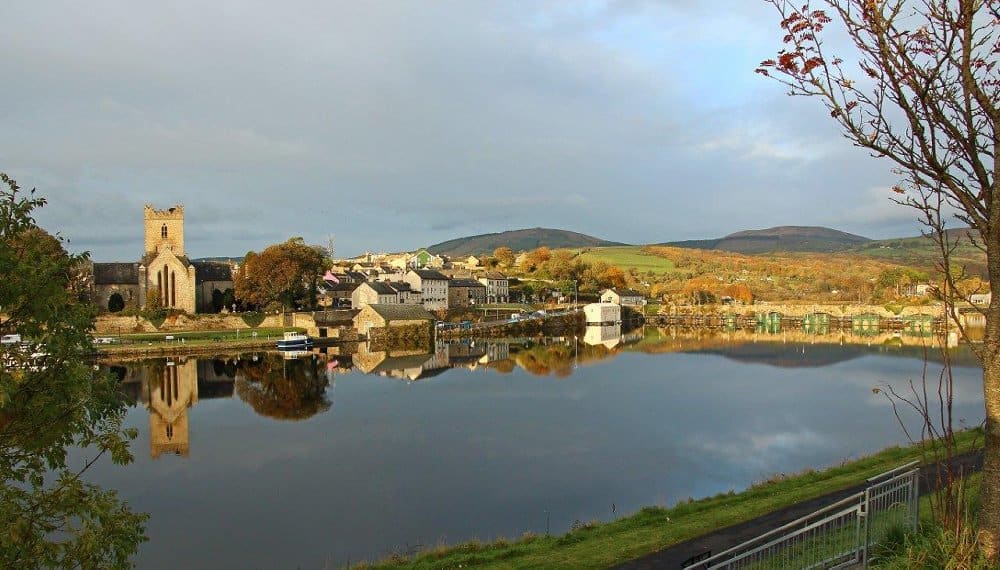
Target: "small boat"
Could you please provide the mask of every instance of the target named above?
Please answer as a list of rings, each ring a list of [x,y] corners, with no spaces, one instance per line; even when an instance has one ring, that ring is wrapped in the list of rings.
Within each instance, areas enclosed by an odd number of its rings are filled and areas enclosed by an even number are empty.
[[[313,343],[313,339],[306,334],[295,332],[285,332],[283,338],[277,341],[277,348],[283,350],[301,350],[312,347]]]

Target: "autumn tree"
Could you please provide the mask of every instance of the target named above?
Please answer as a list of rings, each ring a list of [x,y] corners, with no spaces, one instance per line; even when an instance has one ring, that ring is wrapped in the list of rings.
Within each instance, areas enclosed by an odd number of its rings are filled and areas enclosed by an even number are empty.
[[[499,265],[506,268],[510,268],[514,265],[515,255],[512,249],[506,246],[497,247],[493,252],[493,258],[496,259]]]
[[[534,271],[551,259],[551,249],[545,246],[542,246],[527,253],[521,267],[522,270],[529,272]]]
[[[317,285],[324,268],[324,253],[322,248],[307,245],[302,238],[292,238],[283,243],[270,246],[260,253],[251,252],[247,254],[234,279],[234,290],[236,299],[242,303],[258,307],[264,307],[276,301],[286,308],[294,308],[298,306],[315,306]]]
[[[982,479],[979,542],[986,557],[994,564],[1000,562],[1000,189],[998,185],[1000,142],[996,124],[1000,121],[1000,38],[1000,0],[826,0],[827,11],[783,0],[767,0],[779,13],[785,46],[774,59],[763,61],[756,72],[779,80],[792,95],[818,98],[849,141],[892,163],[901,182],[893,188],[895,201],[914,208],[940,249],[944,279],[949,283],[953,278],[949,260],[956,244],[945,228],[951,212],[959,222],[969,225],[974,242],[986,253],[990,291],[996,293],[985,310],[986,330],[982,346],[974,347],[982,362],[986,417],[985,462]],[[857,66],[827,51],[822,32],[835,19],[842,23],[856,50]]]

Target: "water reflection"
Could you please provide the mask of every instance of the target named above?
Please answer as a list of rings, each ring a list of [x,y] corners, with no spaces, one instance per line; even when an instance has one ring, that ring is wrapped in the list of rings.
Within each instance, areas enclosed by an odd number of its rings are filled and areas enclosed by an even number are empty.
[[[150,541],[140,550],[139,567],[325,567],[379,557],[413,546],[543,532],[550,516],[553,533],[567,530],[574,520],[608,519],[641,507],[742,488],[767,475],[828,465],[903,440],[887,402],[871,393],[871,386],[885,382],[904,383],[922,372],[925,346],[909,338],[858,337],[838,332],[821,335],[645,328],[627,330],[599,329],[577,337],[464,339],[406,348],[343,345],[299,354],[264,353],[148,360],[110,364],[137,405],[127,422],[141,431],[137,445],[150,450],[125,470],[98,466],[97,481],[119,490],[137,509],[151,512]],[[981,373],[967,352],[956,351],[956,415],[976,424],[982,417]]]

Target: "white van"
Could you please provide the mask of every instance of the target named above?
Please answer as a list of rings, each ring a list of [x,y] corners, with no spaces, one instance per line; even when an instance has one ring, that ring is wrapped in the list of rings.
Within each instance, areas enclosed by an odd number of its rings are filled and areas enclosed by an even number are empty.
[[[17,334],[7,334],[0,337],[0,344],[5,345],[11,345],[20,344],[22,341],[21,335]]]

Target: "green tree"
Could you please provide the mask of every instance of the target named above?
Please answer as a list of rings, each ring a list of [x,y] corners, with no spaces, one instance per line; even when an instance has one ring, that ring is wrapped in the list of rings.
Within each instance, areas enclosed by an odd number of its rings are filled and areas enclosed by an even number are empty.
[[[955,291],[950,262],[956,239],[944,230],[946,222],[953,218],[971,227],[971,235],[986,254],[992,302],[985,310],[986,330],[982,347],[973,347],[982,361],[986,420],[985,453],[979,522],[979,541],[983,554],[994,564],[1000,563],[1000,186],[998,169],[1000,108],[1000,0],[879,0],[826,0],[831,13],[787,0],[767,0],[779,13],[785,46],[774,59],[764,60],[756,72],[778,79],[794,95],[818,98],[849,141],[892,163],[901,179],[894,189],[895,201],[915,209],[939,248],[948,292]],[[822,31],[835,17],[843,24],[857,52],[857,67],[828,52]],[[932,433],[950,441],[952,430],[948,423],[937,433],[935,424],[926,425]]]
[[[86,260],[86,255],[68,255],[61,246],[55,251],[44,242],[29,237],[38,230],[32,212],[46,203],[32,192],[26,197],[14,180],[0,172],[0,300],[0,334],[19,333],[34,345],[28,351],[5,345],[0,350],[0,436],[0,568],[47,567],[127,567],[144,535],[146,515],[133,513],[113,490],[107,490],[86,482],[83,477],[89,466],[105,455],[119,465],[132,460],[127,444],[137,433],[122,428],[127,406],[115,377],[93,368],[86,359],[91,350],[89,333],[96,313],[95,307],[79,303],[72,280]],[[91,457],[82,467],[69,466],[68,449],[80,448]]]

